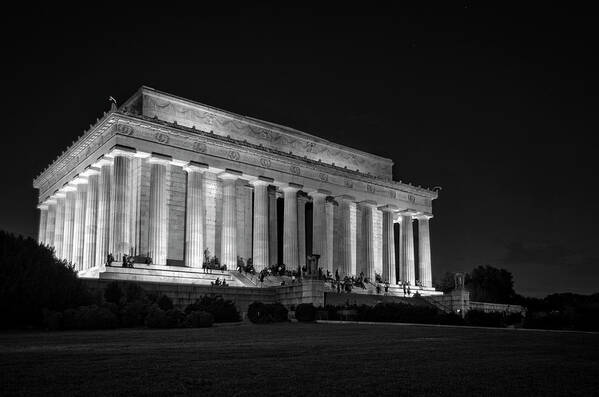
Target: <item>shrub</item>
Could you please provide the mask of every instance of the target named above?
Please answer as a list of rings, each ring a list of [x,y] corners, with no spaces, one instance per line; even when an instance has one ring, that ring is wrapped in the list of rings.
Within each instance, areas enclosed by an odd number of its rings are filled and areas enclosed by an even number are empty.
[[[249,319],[252,323],[267,323],[272,322],[272,318],[270,314],[269,314],[267,310],[266,305],[261,302],[253,302],[248,306],[248,310],[247,315]]]
[[[269,304],[265,305],[267,310],[271,315],[274,322],[287,322],[288,320],[288,311],[286,307],[280,303],[272,303],[274,304]]]
[[[145,325],[149,328],[169,328],[169,320],[164,310],[157,306],[152,306],[149,311],[145,319]]]
[[[254,302],[248,306],[248,317],[251,322],[256,323],[261,323],[284,322],[288,321],[288,311],[285,306],[279,303],[269,304],[265,304],[261,302]]]
[[[43,309],[43,324],[46,330],[58,330],[62,329],[63,312],[52,311],[47,309]]]
[[[186,316],[181,310],[175,308],[166,311],[166,315],[168,322],[168,327],[170,328],[174,328],[183,327],[184,325],[185,320]]]
[[[149,306],[147,303],[137,300],[139,301],[130,302],[125,305],[122,310],[121,315],[121,323],[123,327],[133,327],[140,326],[144,325],[144,320],[148,314]]]
[[[309,303],[302,303],[297,306],[295,312],[295,316],[298,321],[303,322],[311,322],[315,321],[316,317],[316,309],[313,304]]]
[[[171,299],[167,296],[165,295],[161,295],[158,299],[156,303],[162,310],[167,311],[173,309],[173,303]]]
[[[192,328],[198,328],[211,327],[214,322],[214,318],[212,314],[204,311],[193,311],[187,315],[185,319],[185,326]]]
[[[473,326],[496,327],[504,327],[505,325],[503,317],[503,313],[497,312],[485,313],[484,311],[474,310],[469,310],[465,316],[465,322],[469,325]]]
[[[0,310],[2,317],[0,328],[31,326],[42,326],[44,322],[43,309],[45,308],[51,311],[62,311],[69,308],[90,304],[91,300],[89,293],[73,271],[73,267],[66,262],[56,259],[52,249],[38,243],[31,238],[18,237],[0,230]]]
[[[189,305],[185,309],[185,313],[189,314],[193,311],[205,311],[212,314],[216,323],[229,322],[237,322],[241,320],[240,315],[234,303],[229,300],[224,300],[221,296],[215,295],[205,295],[194,303]]]
[[[124,289],[124,293],[126,302],[133,302],[145,300],[146,294],[143,288],[139,284],[133,283],[127,283]]]
[[[123,296],[123,292],[119,283],[115,281],[108,283],[104,292],[104,298],[106,302],[117,304],[117,305],[121,303],[121,300]]]
[[[62,314],[62,329],[109,329],[116,328],[118,325],[117,317],[108,309],[104,307],[99,307],[95,304],[90,306],[82,306],[76,309],[67,309]]]

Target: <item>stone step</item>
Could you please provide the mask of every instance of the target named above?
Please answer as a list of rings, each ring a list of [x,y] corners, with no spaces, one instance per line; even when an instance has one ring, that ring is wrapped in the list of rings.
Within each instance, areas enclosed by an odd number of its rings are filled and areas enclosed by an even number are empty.
[[[181,269],[174,270],[167,266],[160,267],[155,265],[155,267],[143,268],[106,267],[106,271],[99,274],[99,279],[141,281],[190,284],[197,285],[210,285],[218,278],[225,279],[230,286],[246,286],[228,272],[220,272],[212,274],[194,271],[190,271],[186,272]]]

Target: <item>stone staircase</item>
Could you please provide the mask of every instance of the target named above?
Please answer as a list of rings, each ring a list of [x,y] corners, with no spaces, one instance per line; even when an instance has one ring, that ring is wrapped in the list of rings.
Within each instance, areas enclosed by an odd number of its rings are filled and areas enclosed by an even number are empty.
[[[205,273],[203,269],[177,266],[153,265],[135,264],[133,268],[126,268],[113,266],[107,267],[105,271],[98,274],[98,279],[113,280],[123,280],[145,282],[155,282],[181,284],[202,285],[206,285],[210,286],[216,279],[225,280],[231,286],[243,287],[248,286],[256,287],[253,285],[248,285],[233,275],[228,271],[221,271],[213,270],[209,273]]]

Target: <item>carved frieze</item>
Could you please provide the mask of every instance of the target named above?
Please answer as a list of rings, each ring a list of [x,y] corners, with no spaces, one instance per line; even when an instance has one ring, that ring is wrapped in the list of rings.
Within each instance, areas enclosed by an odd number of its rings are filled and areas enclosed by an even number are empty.
[[[123,135],[130,136],[132,136],[134,133],[134,129],[130,126],[122,124],[116,124],[115,127],[116,133]]]
[[[271,160],[263,157],[264,158],[260,158],[260,165],[265,168],[270,168],[271,166]]]
[[[202,153],[206,153],[207,149],[207,145],[203,142],[197,141],[193,143],[193,149],[195,152]]]
[[[169,142],[169,138],[167,134],[160,132],[156,132],[154,136],[154,137],[157,142],[165,144]]]
[[[301,171],[299,167],[295,166],[291,166],[290,169],[291,173],[295,175],[300,175],[301,173]]]

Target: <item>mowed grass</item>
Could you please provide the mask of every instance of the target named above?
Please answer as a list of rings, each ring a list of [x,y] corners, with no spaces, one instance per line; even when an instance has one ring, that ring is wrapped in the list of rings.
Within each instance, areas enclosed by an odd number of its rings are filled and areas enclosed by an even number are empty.
[[[512,395],[599,395],[599,335],[595,334],[415,326],[336,324],[294,324],[272,325],[232,325],[201,329],[156,330],[137,329],[108,331],[21,333],[0,334],[0,395],[86,395],[293,395],[469,395],[499,396]]]

